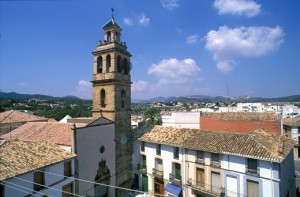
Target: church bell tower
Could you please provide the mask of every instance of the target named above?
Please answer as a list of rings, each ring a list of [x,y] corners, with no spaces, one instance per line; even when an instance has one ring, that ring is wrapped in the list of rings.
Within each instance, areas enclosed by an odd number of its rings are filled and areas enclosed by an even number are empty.
[[[116,22],[113,16],[103,27],[104,33],[104,39],[99,41],[96,50],[92,53],[94,61],[93,66],[93,109],[92,111],[94,120],[100,117],[107,118],[115,123],[115,150],[116,182],[117,186],[122,187],[130,188],[132,183],[132,162],[131,131],[131,78],[130,74],[131,66],[130,59],[131,55],[127,50],[126,42],[121,41],[121,35],[122,29]],[[124,196],[121,189],[116,191],[117,196]]]

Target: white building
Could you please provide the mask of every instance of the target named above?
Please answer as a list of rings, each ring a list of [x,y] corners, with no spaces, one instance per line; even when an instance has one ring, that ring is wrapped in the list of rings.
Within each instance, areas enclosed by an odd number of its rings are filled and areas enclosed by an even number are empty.
[[[173,112],[170,116],[164,115],[166,116],[162,116],[162,125],[165,126],[169,126],[187,128],[194,128],[199,129],[200,127],[200,112]]]
[[[237,103],[237,107],[236,109],[237,111],[250,112],[260,112],[264,111],[264,105],[261,104],[263,103]]]
[[[4,141],[0,146],[0,196],[24,197],[27,196],[53,196],[57,197],[70,196],[74,193],[74,181],[73,177],[74,173],[74,160],[75,154],[64,150],[61,148],[49,142],[25,142],[17,140],[13,140],[9,141]]]
[[[286,196],[295,194],[294,177],[294,162],[292,149],[293,145],[293,141],[285,138],[280,138],[280,150],[278,150],[277,138],[272,134],[263,130],[257,130],[247,134],[207,131],[192,129],[184,129],[172,127],[166,127],[156,126],[154,127],[141,127],[136,130],[136,136],[139,140],[134,143],[134,148],[133,161],[136,168],[134,172],[138,182],[140,189],[150,194],[157,193],[162,195],[194,197],[205,196],[218,196],[222,195],[231,196]]]
[[[285,135],[290,138],[294,140],[295,144],[294,145],[294,158],[296,159],[300,159],[300,119],[298,118],[287,118],[283,119],[283,127],[284,135]]]

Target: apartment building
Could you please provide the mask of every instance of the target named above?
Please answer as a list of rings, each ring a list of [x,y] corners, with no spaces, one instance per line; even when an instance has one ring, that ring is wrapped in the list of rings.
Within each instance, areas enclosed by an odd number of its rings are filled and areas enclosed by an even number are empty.
[[[35,196],[49,196],[64,197],[71,196],[74,192],[74,159],[76,155],[61,148],[53,143],[47,142],[27,142],[16,140],[8,140],[10,141],[5,141],[0,144],[0,196],[16,196],[20,197]]]
[[[300,157],[300,118],[285,118],[287,119],[283,119],[283,127],[284,135],[289,138],[293,139],[295,143],[294,146],[294,157],[295,159],[299,159]]]
[[[135,174],[136,180],[139,184],[139,188],[149,194],[173,196],[198,197],[205,196],[285,196],[294,194],[295,188],[293,180],[294,176],[294,164],[292,148],[293,146],[293,141],[284,137],[278,138],[273,134],[261,129],[245,134],[224,132],[208,131],[193,129],[157,126],[151,127],[140,127],[136,132],[137,139],[134,145],[134,149],[133,162],[136,167]]]

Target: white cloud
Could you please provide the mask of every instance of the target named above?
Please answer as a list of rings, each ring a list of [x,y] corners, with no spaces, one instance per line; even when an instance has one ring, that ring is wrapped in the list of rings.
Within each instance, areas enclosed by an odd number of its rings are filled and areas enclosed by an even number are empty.
[[[161,0],[161,3],[164,8],[171,10],[174,8],[178,7],[179,5],[178,4],[178,0]]]
[[[146,17],[147,16],[143,13],[141,13],[138,20],[139,24],[146,25],[148,25],[150,21],[150,18]]]
[[[131,25],[129,26],[133,25],[133,20],[132,22],[131,18],[127,17],[125,17],[124,16],[123,21],[126,25]]]
[[[132,91],[134,92],[138,91],[142,91],[145,90],[148,85],[148,82],[140,80],[136,81],[133,81],[132,87]]]
[[[253,17],[259,14],[261,10],[260,11],[261,6],[262,5],[258,4],[252,0],[215,0],[214,5],[214,7],[218,9],[218,13],[221,15],[226,14],[241,15],[245,15],[249,17]]]
[[[181,34],[182,33],[182,29],[177,27],[176,30],[178,34]]]
[[[81,79],[78,83],[76,90],[74,94],[79,97],[85,99],[90,99],[92,96],[92,83],[88,81],[82,80]]]
[[[188,36],[187,39],[187,44],[192,44],[197,42],[200,38],[200,36],[195,34],[195,35]]]
[[[234,63],[234,59],[238,57],[258,57],[278,49],[283,42],[284,33],[281,27],[277,27],[273,28],[261,26],[246,27],[234,28],[233,29],[226,26],[222,26],[217,30],[211,30],[207,33],[206,38],[206,49],[212,53],[214,59],[217,63],[219,70],[223,72],[227,72],[231,70]]]
[[[197,76],[201,69],[197,66],[196,62],[192,59],[185,59],[181,61],[176,59],[177,58],[169,58],[171,59],[162,60],[157,64],[152,64],[150,68],[149,67],[148,72],[150,75],[152,74],[160,78],[159,81],[160,84],[183,84],[187,82],[190,79]]]

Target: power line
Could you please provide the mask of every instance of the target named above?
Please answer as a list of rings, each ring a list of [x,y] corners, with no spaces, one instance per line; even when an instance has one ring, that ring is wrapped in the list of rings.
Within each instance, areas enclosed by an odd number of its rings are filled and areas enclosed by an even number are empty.
[[[0,183],[2,185],[6,187],[12,188],[12,189],[20,191],[24,193],[29,194],[33,196],[37,196],[31,193],[18,188],[8,185],[6,185],[2,183]],[[27,189],[28,189],[28,188],[27,187]]]
[[[14,183],[8,181],[4,181],[4,180],[1,182],[5,182],[7,184],[11,184],[17,187],[19,187],[23,188],[27,190],[33,191],[33,190],[28,188]],[[51,196],[45,193],[37,191],[34,191],[35,193],[45,195],[49,196],[50,197],[54,197],[52,196]],[[32,194],[30,195],[34,195],[34,193]],[[4,185],[6,186],[7,186],[9,185]],[[3,185],[5,184],[1,184]]]
[[[88,183],[97,184],[95,185],[110,187],[117,189],[128,190],[126,191],[135,192],[146,194],[144,193],[152,195],[155,194],[157,196],[163,196],[165,195],[154,193],[153,191],[153,193],[137,190],[130,189],[122,187],[111,185],[100,183],[95,182],[86,180],[73,177],[70,177],[54,173],[50,172],[47,172],[39,170],[34,170],[36,171],[43,172],[54,175],[66,178],[71,178],[75,180],[82,181]],[[150,175],[149,173],[148,175]]]
[[[32,183],[36,185],[37,185],[50,189],[58,191],[64,193],[69,194],[80,197],[84,197],[85,196],[77,195],[77,194],[65,191],[51,187],[41,184],[36,183],[31,181],[28,181],[28,180],[16,177],[11,177],[13,178],[27,182]]]

